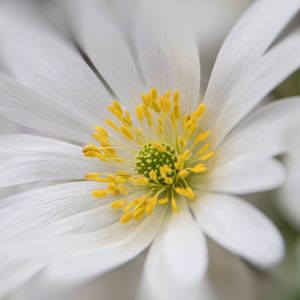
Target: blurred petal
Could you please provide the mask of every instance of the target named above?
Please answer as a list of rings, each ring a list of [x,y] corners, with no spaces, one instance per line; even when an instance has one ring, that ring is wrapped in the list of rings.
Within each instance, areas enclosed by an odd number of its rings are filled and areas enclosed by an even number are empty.
[[[159,91],[163,93],[170,89],[180,91],[183,99],[183,111],[188,112],[195,108],[199,100],[200,82],[200,67],[199,56],[195,38],[192,35],[191,30],[186,27],[181,23],[180,27],[176,24],[181,17],[180,12],[172,9],[173,4],[167,2],[150,1],[144,0],[139,3],[137,14],[137,19],[134,25],[136,30],[134,37],[137,49],[137,52],[147,85],[147,88],[156,87]]]
[[[285,183],[278,191],[277,198],[277,202],[279,207],[279,211],[286,219],[290,223],[297,229],[300,230],[300,199],[299,201],[300,187],[299,185],[300,181],[300,143],[298,138],[300,127],[298,122],[298,126],[294,126],[288,134],[288,142],[289,150],[284,160],[285,165],[287,169],[287,177]]]
[[[226,153],[226,156],[231,157],[234,155],[239,155],[245,153],[259,153],[259,155],[266,157],[271,157],[282,153],[288,150],[287,132],[295,127],[295,125],[299,122],[300,108],[300,97],[293,97],[275,102],[267,105],[258,111],[250,117],[233,132],[222,147],[222,151]]]
[[[141,296],[148,295],[150,299],[182,299],[186,297],[189,299],[198,299],[201,286],[201,280],[207,268],[207,254],[206,243],[204,237],[196,225],[185,202],[181,202],[180,213],[171,215],[168,224],[155,240],[149,251],[148,256],[146,260],[142,282]]]
[[[214,127],[219,136],[224,136],[240,121],[268,94],[280,83],[300,67],[300,29],[278,44],[271,48],[267,53],[244,72],[234,84],[226,101],[223,106],[217,121]]]
[[[283,166],[277,160],[253,155],[241,155],[227,161],[221,157],[218,163],[221,165],[216,165],[209,175],[209,188],[211,191],[238,194],[245,194],[273,189],[279,186],[284,182],[285,176],[285,172]]]
[[[77,112],[73,112],[72,108],[67,108],[60,102],[45,95],[34,91],[16,81],[5,76],[0,76],[0,114],[6,118],[33,129],[52,135],[59,137],[73,140],[84,144],[91,140],[92,127],[93,122],[85,118]]]
[[[74,33],[80,44],[100,73],[121,101],[124,101],[125,107],[130,108],[128,104],[135,105],[140,99],[140,93],[145,92],[145,90],[127,42],[125,38],[117,24],[117,20],[114,20],[110,14],[108,5],[103,2],[100,4],[92,0],[66,2],[72,9],[77,8],[77,13],[70,13],[74,25]]]
[[[300,2],[297,0],[281,0],[277,1],[269,0],[263,0],[261,1],[256,1],[237,23],[231,31],[224,43],[220,51],[215,64],[204,99],[210,110],[213,111],[213,115],[208,116],[211,123],[207,126],[213,125],[229,95],[230,92],[235,85],[237,80],[248,68],[257,63],[259,58],[263,56],[264,53],[272,43],[285,26],[297,12],[300,7]]]
[[[202,202],[198,201],[192,206],[198,223],[200,227],[207,235],[225,248],[234,253],[241,256],[253,264],[263,268],[269,267],[279,262],[284,253],[284,246],[282,238],[280,234],[271,221],[258,210],[243,200],[228,195],[216,194],[209,194],[203,197]]]
[[[55,32],[48,26],[40,26],[40,22],[33,26],[29,26],[29,16],[23,16],[21,11],[16,11],[7,22],[0,22],[0,45],[1,57],[5,65],[20,82],[36,91],[53,99],[69,110],[86,118],[87,123],[98,121],[101,107],[104,103],[108,103],[112,98],[90,68],[84,61],[74,46],[64,37]],[[1,11],[5,14],[5,6]]]

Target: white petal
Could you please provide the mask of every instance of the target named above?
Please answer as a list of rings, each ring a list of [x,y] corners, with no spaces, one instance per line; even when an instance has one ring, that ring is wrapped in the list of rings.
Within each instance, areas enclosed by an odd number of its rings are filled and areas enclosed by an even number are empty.
[[[47,276],[70,283],[90,279],[95,276],[108,271],[132,259],[144,250],[152,241],[164,220],[165,214],[163,210],[156,210],[154,214],[137,223],[132,223],[125,226],[118,221],[114,224],[100,230],[87,234],[81,234],[71,235],[42,237],[34,239],[22,239],[6,242],[0,247],[0,253],[15,255],[16,257],[41,258],[51,263],[47,270]]]
[[[283,257],[284,251],[284,246],[282,238],[280,234],[270,220],[254,207],[242,200],[231,196],[219,194],[209,194],[203,197],[202,202],[196,202],[193,208],[198,223],[200,227],[208,236],[227,249],[236,254],[241,256],[253,264],[263,268],[269,267],[277,263]]]
[[[300,124],[298,120],[298,124],[292,128],[289,133],[288,141],[289,151],[284,158],[284,163],[287,169],[287,177],[285,183],[278,191],[277,197],[277,202],[279,207],[279,211],[286,219],[289,222],[297,229],[300,231],[300,199],[299,201],[300,188],[299,184],[300,180],[300,142],[298,138],[294,138],[299,135]]]
[[[241,155],[226,161],[226,156],[224,160],[222,158],[217,162],[221,165],[216,165],[209,175],[209,190],[219,192],[239,194],[245,194],[262,191],[273,189],[279,186],[284,182],[285,176],[285,172],[283,167],[277,160],[258,156],[249,154],[251,155]]]
[[[0,295],[1,299],[21,286],[34,276],[40,271],[42,270],[45,265],[44,263],[38,261],[26,260],[22,260],[14,258],[5,258],[1,257],[0,272]]]
[[[6,171],[0,173],[0,187],[5,187],[20,184],[32,182],[58,180],[83,180],[86,173],[91,172],[96,172],[103,168],[102,164],[92,159],[89,159],[83,156],[81,147],[52,139],[35,136],[25,135],[2,135],[0,141],[0,159],[2,170]]]
[[[246,115],[271,91],[281,82],[300,67],[300,29],[297,32],[291,35],[280,43],[269,50],[263,57],[252,64],[252,66],[247,69],[234,84],[222,109],[214,126],[214,131],[218,133],[218,137],[224,136]]]
[[[122,36],[120,28],[118,28],[117,23],[110,14],[109,7],[102,2],[100,5],[94,1],[80,1],[69,3],[74,11],[74,3],[77,11],[70,14],[74,24],[74,33],[81,45],[100,73],[120,100],[125,102],[125,107],[127,103],[135,104],[140,98],[140,93],[145,92],[145,89],[140,78],[128,45],[125,39],[125,35]]]
[[[250,117],[235,130],[222,146],[222,150],[228,159],[241,154],[251,153],[266,157],[271,157],[282,153],[288,150],[287,132],[295,127],[295,124],[299,123],[300,107],[300,97],[293,97],[274,102],[265,106]]]
[[[88,119],[74,111],[70,108],[66,108],[63,104],[54,98],[50,98],[44,94],[41,94],[32,90],[12,79],[0,75],[0,114],[4,117],[30,128],[52,135],[68,139],[74,140],[80,143],[84,144],[90,141],[93,128],[93,124],[92,120]]]
[[[256,64],[258,60],[264,53],[285,26],[297,12],[300,6],[299,0],[280,0],[278,1],[266,0],[256,1],[242,17],[227,37],[221,49],[214,67],[204,99],[204,102],[207,103],[208,107],[214,114],[209,116],[213,125],[214,118],[218,116],[220,110],[228,97],[229,93],[242,73],[254,63]]]
[[[179,213],[171,215],[165,227],[160,234],[155,240],[149,251],[144,270],[141,294],[151,294],[153,299],[182,299],[186,297],[189,299],[198,299],[201,285],[201,280],[207,268],[207,252],[205,240],[203,235],[197,227],[189,211],[186,202],[181,201]]]
[[[92,190],[99,188],[99,183],[85,181],[83,182],[66,183],[25,192],[0,200],[0,234],[2,242],[6,238],[11,238],[22,235],[22,237],[35,235],[42,232],[44,235],[62,231],[65,229],[59,222],[57,227],[50,227],[52,224],[76,214],[86,212],[90,210],[98,208],[108,203],[104,200],[100,201],[95,199],[91,194]],[[81,224],[82,230],[85,224],[84,219]],[[90,222],[87,217],[85,222]],[[98,220],[93,218],[94,223]],[[66,222],[65,226],[70,225]]]
[[[10,19],[5,22],[0,23],[0,42],[1,58],[10,72],[21,82],[42,94],[54,99],[66,108],[73,112],[81,115],[92,122],[96,122],[101,117],[100,110],[102,104],[111,101],[111,97],[93,72],[70,42],[50,29],[46,29],[38,23],[34,26],[28,26],[28,19],[20,11],[12,15]]]
[[[148,88],[157,87],[160,92],[165,92],[170,89],[177,89],[182,93],[183,111],[191,111],[197,104],[199,100],[200,82],[200,66],[198,50],[195,39],[192,35],[191,31],[181,23],[178,27],[178,20],[180,20],[180,12],[170,9],[168,2],[148,1],[141,1],[137,14],[137,18],[135,26],[136,30],[135,40],[138,54],[146,82]]]

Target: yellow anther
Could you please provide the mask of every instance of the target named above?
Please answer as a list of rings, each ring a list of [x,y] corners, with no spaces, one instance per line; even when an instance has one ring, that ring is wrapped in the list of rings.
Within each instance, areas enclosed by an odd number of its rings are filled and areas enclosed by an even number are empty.
[[[120,221],[122,224],[125,224],[129,222],[133,217],[133,213],[132,212],[129,212],[125,213],[121,216]]]
[[[171,102],[169,98],[162,97],[160,101],[162,109],[165,113],[169,112],[169,111],[171,107]]]
[[[165,198],[161,198],[158,202],[160,205],[164,205],[168,203],[169,202],[169,198],[167,197],[163,197]]]
[[[152,146],[156,149],[162,152],[166,151],[165,150],[164,146],[163,146],[158,142],[152,142]]]
[[[149,181],[146,177],[142,176],[141,177],[135,178],[131,178],[130,181],[133,185],[146,185]]]
[[[123,110],[121,105],[119,101],[115,100],[114,100],[112,104],[113,108],[118,111],[122,114]]]
[[[212,151],[208,153],[201,157],[200,156],[200,160],[204,161],[209,160],[212,156],[213,158],[214,152]]]
[[[157,175],[155,170],[151,170],[149,173],[150,180],[151,179],[155,181],[157,180]]]
[[[180,95],[179,91],[175,91],[175,92],[173,96],[173,100],[174,104],[179,104],[180,99]]]
[[[105,189],[103,190],[94,190],[92,193],[93,196],[97,198],[101,198],[105,197],[109,194],[109,190]]]
[[[193,148],[199,143],[203,141],[209,137],[210,133],[210,131],[207,131],[200,133],[196,138],[193,144]]]
[[[187,187],[186,192],[186,197],[190,199],[190,200],[194,200],[195,198],[195,194],[193,190],[189,187]]]
[[[192,168],[189,169],[194,173],[203,173],[207,171],[207,169],[205,165],[201,163],[202,164],[198,164]]]
[[[104,128],[97,125],[95,128],[99,134],[100,134],[106,137],[109,137],[108,132]]]
[[[186,169],[182,170],[178,173],[178,175],[180,178],[184,178],[188,177],[189,173],[190,174],[188,170]]]
[[[203,154],[204,153],[210,148],[211,144],[208,143],[204,145],[196,154],[198,156]]]
[[[130,126],[132,126],[132,121],[131,116],[128,110],[126,110],[125,113],[125,117],[123,119],[123,123],[125,123],[125,125]]]
[[[83,154],[84,152],[93,151],[97,151],[100,149],[94,144],[89,143],[90,144],[86,144],[88,145],[84,146],[83,150]]]
[[[170,177],[166,177],[164,180],[166,184],[172,184],[174,182],[172,178]]]
[[[179,209],[177,205],[176,199],[173,197],[171,200],[171,207],[173,212],[175,213],[179,211]]]
[[[141,105],[137,105],[136,110],[136,115],[139,121],[142,122],[143,120],[143,106]]]
[[[115,209],[119,209],[125,206],[126,204],[126,200],[120,199],[118,200],[117,200],[111,203],[111,207]]]
[[[158,113],[162,110],[161,109],[160,105],[158,101],[153,99],[152,101],[152,105],[153,109],[156,113]]]
[[[185,188],[181,188],[177,187],[176,189],[175,187],[175,192],[180,195],[184,196],[192,200],[193,199],[195,198],[195,195],[193,191],[190,187]]]
[[[181,119],[180,118],[180,105],[176,103],[174,106],[174,115],[177,120]]]
[[[97,141],[101,143],[104,142],[108,142],[108,141],[107,137],[102,135],[97,132],[96,132],[92,134],[93,138],[97,140]]]
[[[205,104],[201,103],[200,106],[199,104],[196,110],[193,114],[196,118],[200,118],[203,114],[205,112],[206,108]]]
[[[157,204],[157,196],[152,196],[154,197],[150,198],[146,206],[146,210],[147,214],[151,214],[155,208]]]
[[[152,88],[151,91],[150,90],[152,100],[156,100],[158,97],[158,93],[156,88]]]
[[[123,210],[125,212],[129,212],[132,208],[136,206],[136,203],[133,201],[129,203]]]
[[[181,137],[179,137],[178,140],[179,145],[183,148],[185,148],[186,147],[187,143],[186,139],[185,139]]]
[[[119,121],[122,121],[123,117],[122,114],[119,109],[114,106],[108,106],[108,110],[116,117],[117,117]]]
[[[91,172],[89,174],[88,172],[85,176],[85,179],[89,180],[93,180],[99,177],[101,175],[99,173]]]
[[[168,176],[166,175],[172,173],[172,172],[171,168],[167,165],[166,164],[161,167],[160,168],[160,173],[162,178],[166,178]]]
[[[125,137],[130,140],[133,140],[133,136],[134,137],[132,133],[129,128],[128,128],[124,126],[120,126],[120,131],[123,135]]]
[[[116,131],[119,131],[119,127],[117,126],[115,122],[109,119],[105,119],[105,123],[110,127]]]
[[[136,220],[140,220],[145,214],[146,213],[144,208],[142,207],[138,208],[133,212],[133,218]]]

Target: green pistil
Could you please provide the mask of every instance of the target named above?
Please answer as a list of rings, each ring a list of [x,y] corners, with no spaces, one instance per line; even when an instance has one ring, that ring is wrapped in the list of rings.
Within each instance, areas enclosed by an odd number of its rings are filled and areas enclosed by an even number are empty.
[[[175,163],[177,162],[177,157],[175,149],[171,145],[162,143],[161,145],[164,149],[164,151],[159,150],[154,147],[151,143],[143,146],[140,150],[137,156],[136,163],[136,168],[139,174],[143,175],[147,178],[150,179],[149,182],[154,182],[150,177],[150,173],[152,170],[156,172],[157,177],[157,181],[161,184],[165,184],[164,180],[161,176],[160,171],[160,167],[166,165],[172,170],[173,170],[172,174],[168,174],[168,177],[171,177],[175,182],[177,175],[177,171],[175,167]]]

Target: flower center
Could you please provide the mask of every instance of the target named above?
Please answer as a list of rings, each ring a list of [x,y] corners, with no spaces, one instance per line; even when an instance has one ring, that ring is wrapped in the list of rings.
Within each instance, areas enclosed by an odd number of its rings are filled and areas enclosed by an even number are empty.
[[[137,156],[136,168],[139,174],[143,175],[148,178],[150,183],[159,183],[165,185],[175,182],[177,177],[178,171],[175,167],[175,163],[177,162],[177,156],[174,148],[170,145],[162,143],[154,145],[150,143],[143,146],[139,152]]]
[[[96,131],[93,136],[97,143],[90,143],[83,148],[83,154],[87,157],[98,158],[102,163],[100,167],[103,171],[107,167],[108,172],[93,172],[86,174],[86,179],[105,184],[105,188],[94,190],[92,194],[97,198],[115,198],[110,204],[120,215],[120,223],[126,223],[133,219],[138,221],[146,215],[150,215],[158,205],[169,207],[175,212],[179,211],[176,201],[184,201],[179,197],[183,197],[189,200],[194,200],[197,187],[193,187],[193,182],[201,182],[207,171],[214,154],[208,141],[210,137],[210,131],[206,130],[201,119],[205,111],[205,104],[200,104],[191,114],[181,115],[180,93],[176,90],[173,94],[169,91],[159,97],[157,91],[154,87],[150,92],[141,96],[141,103],[136,106],[135,113],[135,119],[118,101],[114,101],[108,108],[113,117],[105,120],[105,127],[96,126]]]

